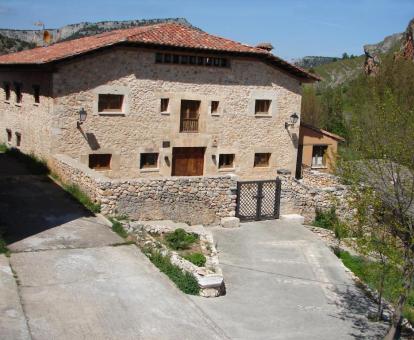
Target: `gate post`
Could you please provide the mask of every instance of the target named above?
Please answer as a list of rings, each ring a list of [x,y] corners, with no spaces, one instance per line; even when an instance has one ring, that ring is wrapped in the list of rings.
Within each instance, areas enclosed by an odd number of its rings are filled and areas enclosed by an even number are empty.
[[[274,208],[275,218],[278,219],[279,219],[280,215],[280,209],[281,191],[281,180],[278,176],[276,179],[275,199],[274,205],[275,204]]]
[[[237,182],[237,187],[236,196],[237,194],[236,201],[236,207],[235,216],[239,218],[240,218],[240,198],[241,186],[240,182]]]
[[[261,210],[263,194],[262,193],[262,188],[263,184],[262,182],[258,182],[257,195],[256,215],[256,219],[258,222],[261,218]]]

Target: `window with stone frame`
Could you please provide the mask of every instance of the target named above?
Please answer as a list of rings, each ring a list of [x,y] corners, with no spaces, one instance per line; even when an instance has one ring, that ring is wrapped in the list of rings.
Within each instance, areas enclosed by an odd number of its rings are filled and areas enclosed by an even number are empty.
[[[163,113],[168,113],[169,111],[169,98],[161,98],[160,107],[160,112]]]
[[[255,153],[254,158],[254,167],[269,167],[270,163],[270,161],[271,153]]]
[[[7,138],[7,142],[10,143],[11,143],[12,139],[12,133],[11,129],[6,129]]]
[[[123,110],[123,103],[124,97],[123,95],[115,94],[99,94],[98,99],[98,112],[102,113],[109,112],[122,112]]]
[[[159,154],[157,153],[141,153],[140,158],[140,169],[154,169],[158,168],[158,160]]]
[[[255,101],[255,114],[270,114],[270,112],[271,100],[259,99]]]
[[[218,114],[219,112],[219,101],[211,101],[211,114]]]
[[[110,154],[89,154],[89,165],[88,163],[89,168],[100,171],[101,170],[110,170],[111,168],[111,161],[112,155]]]
[[[6,101],[10,101],[11,93],[11,88],[10,83],[6,82],[3,85],[4,90],[5,94],[5,99]]]
[[[40,103],[40,86],[38,85],[33,85],[33,93],[34,101],[37,105],[38,104]]]
[[[22,104],[22,85],[20,83],[16,83],[14,84],[15,92],[15,97],[16,103],[20,104],[21,102]]]
[[[218,164],[219,169],[230,169],[234,168],[234,164],[235,154],[220,154],[219,157],[219,166]]]
[[[21,143],[21,133],[17,132],[15,133],[16,139],[16,146],[19,147],[20,147]]]

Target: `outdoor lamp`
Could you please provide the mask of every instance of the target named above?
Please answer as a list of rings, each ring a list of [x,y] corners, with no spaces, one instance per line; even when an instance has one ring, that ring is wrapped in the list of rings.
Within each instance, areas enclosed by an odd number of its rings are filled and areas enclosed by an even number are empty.
[[[290,122],[285,122],[285,126],[286,130],[289,126],[293,126],[292,127],[296,124],[299,119],[299,115],[297,113],[293,113],[290,117]]]
[[[86,110],[82,107],[79,111],[79,121],[78,119],[77,124],[77,125],[79,129],[80,125],[82,125],[85,120],[86,120],[87,114]]]

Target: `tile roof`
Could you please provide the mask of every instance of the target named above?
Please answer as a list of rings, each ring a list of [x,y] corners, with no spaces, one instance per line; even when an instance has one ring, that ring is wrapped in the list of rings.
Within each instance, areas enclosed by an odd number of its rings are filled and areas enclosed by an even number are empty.
[[[344,138],[338,135],[333,133],[319,128],[303,122],[301,122],[299,126],[304,127],[332,138],[339,141],[343,142],[347,141]]]
[[[173,47],[178,47],[216,52],[228,52],[248,55],[260,57],[271,63],[274,63],[301,78],[313,81],[320,79],[315,76],[298,67],[287,62],[275,56],[266,50],[246,45],[230,40],[209,34],[195,28],[185,25],[177,23],[163,23],[154,25],[142,26],[128,29],[116,30],[73,40],[58,43],[45,47],[39,47],[32,49],[0,56],[0,65],[33,64],[44,64],[60,60],[79,55],[108,46],[126,43],[143,45]]]

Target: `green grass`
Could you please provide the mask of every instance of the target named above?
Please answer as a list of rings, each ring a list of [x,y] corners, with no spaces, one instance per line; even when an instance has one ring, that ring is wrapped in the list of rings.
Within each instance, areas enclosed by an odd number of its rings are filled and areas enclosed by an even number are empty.
[[[199,267],[203,267],[204,266],[206,262],[206,258],[203,254],[199,253],[192,253],[185,256],[184,257],[185,259],[189,261],[195,265]]]
[[[93,213],[99,213],[100,211],[100,205],[93,202],[91,200],[88,195],[81,190],[77,185],[73,184],[67,185],[68,184],[63,184],[63,188],[85,207],[87,209]]]
[[[378,286],[379,288],[380,278],[379,274],[380,264],[373,261],[370,261],[362,257],[352,255],[345,251],[341,251],[336,254],[342,261],[346,267],[350,269],[354,274],[372,289],[376,291]],[[384,284],[384,291],[383,293],[384,299],[392,303],[397,300],[399,291],[401,289],[402,275],[398,269],[391,267],[387,267],[387,275]],[[411,324],[414,324],[414,292],[412,291],[409,296],[404,311],[404,315]]]
[[[152,250],[144,252],[149,258],[154,265],[162,272],[168,276],[175,284],[180,290],[187,294],[194,295],[199,295],[200,288],[196,279],[192,273],[186,272],[182,270],[177,266],[173,264],[168,256],[164,256],[158,251]]]
[[[114,219],[110,218],[110,220],[112,223],[112,230],[120,236],[120,237],[125,238],[129,235],[128,234],[120,222]]]
[[[165,239],[166,242],[169,247],[174,250],[184,250],[190,248],[191,245],[197,241],[198,241],[198,235],[194,233],[187,233],[184,229],[180,228],[179,228],[174,231],[175,232],[168,233],[166,234]]]
[[[18,160],[21,163],[23,163],[30,173],[36,175],[47,175],[51,172],[46,163],[46,161],[38,157],[33,154],[27,154],[20,152],[20,150],[14,148],[10,149],[6,148],[6,154],[11,156]]]
[[[335,208],[333,207],[328,210],[325,211],[320,209],[316,209],[315,219],[314,220],[312,224],[317,227],[326,229],[333,230],[336,223],[338,223],[338,219]]]

